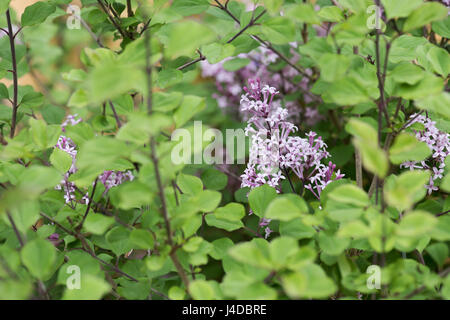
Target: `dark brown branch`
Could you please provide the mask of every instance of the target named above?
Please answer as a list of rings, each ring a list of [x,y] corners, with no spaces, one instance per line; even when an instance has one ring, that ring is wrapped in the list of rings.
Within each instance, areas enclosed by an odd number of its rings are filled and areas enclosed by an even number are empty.
[[[299,67],[294,64],[286,57],[283,54],[273,47],[271,43],[267,41],[262,40],[259,36],[253,35],[251,35],[251,37],[259,42],[267,48],[273,52],[281,59],[286,62],[286,63],[308,79],[312,78],[303,70]],[[215,1],[217,5],[215,6],[222,10],[230,16],[233,20],[239,24],[240,24],[240,22],[238,18],[234,16],[234,14],[228,9],[226,5],[222,5],[218,0],[213,0]]]
[[[77,231],[80,231],[88,215],[93,201],[93,197],[94,197],[97,184],[98,180],[98,178],[95,179],[97,180],[95,180],[91,194],[91,195],[88,199],[88,204],[84,215],[81,222],[80,223],[76,228]]]
[[[134,16],[134,13],[132,9],[131,0],[127,0],[127,13],[128,17],[130,17]]]
[[[122,125],[119,117],[111,100],[108,101],[112,111],[117,125],[119,129],[120,129]]]
[[[11,125],[10,137],[13,138],[15,133],[17,117],[18,105],[18,85],[17,66],[15,46],[14,38],[14,34],[12,26],[11,18],[9,8],[6,12],[7,21],[8,29],[8,35],[10,44],[11,56],[12,65],[13,87],[12,112]]]
[[[21,248],[22,247],[24,246],[24,241],[13,219],[10,213],[8,212],[7,211],[7,216],[10,223],[19,242]]]
[[[150,137],[150,156],[154,167],[155,179],[157,184],[158,192],[161,204],[162,215],[168,239],[168,243],[172,248],[169,255],[180,277],[186,288],[186,290],[189,294],[189,280],[185,271],[176,254],[177,247],[173,241],[172,234],[164,190],[164,189],[159,168],[159,160],[157,156],[156,143],[154,136]],[[144,40],[146,52],[146,64],[147,86],[147,111],[150,116],[152,113],[152,68],[150,60],[151,56],[151,45],[150,47],[151,33],[149,28],[144,34]]]
[[[187,63],[177,68],[177,70],[182,70],[198,62],[205,60],[207,58],[199,51],[201,50],[197,50],[197,51],[199,54],[199,58],[198,58]]]
[[[439,217],[449,213],[450,211],[450,210],[447,210],[447,211],[437,214],[434,216]]]
[[[133,38],[123,30],[119,24],[115,19],[113,15],[111,15],[111,14],[104,4],[102,0],[97,0],[103,11],[107,14],[108,18],[122,36],[125,40],[125,38],[131,38],[129,39]]]
[[[266,10],[263,10],[256,18],[252,18],[249,23],[236,34],[229,40],[228,39],[227,43],[231,43],[233,41],[238,37],[250,27],[254,25],[256,21],[266,13]]]

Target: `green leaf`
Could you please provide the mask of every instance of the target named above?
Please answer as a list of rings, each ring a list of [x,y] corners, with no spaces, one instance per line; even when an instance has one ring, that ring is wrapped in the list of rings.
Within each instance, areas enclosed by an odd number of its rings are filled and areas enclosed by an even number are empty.
[[[356,147],[360,150],[364,167],[369,171],[374,173],[383,179],[386,174],[388,169],[388,160],[385,151],[378,146],[378,142],[377,133],[373,127],[364,121],[353,118],[347,123],[346,130],[354,136],[355,136],[354,143]]]
[[[201,178],[204,184],[207,189],[216,190],[222,190],[227,186],[228,180],[228,176],[222,172],[216,169],[212,168],[206,170],[202,173]]]
[[[218,208],[214,213],[217,219],[228,220],[233,222],[237,222],[241,220],[245,215],[245,209],[243,205],[239,203],[228,203],[226,206]]]
[[[428,232],[432,230],[437,222],[437,218],[430,214],[426,212],[422,211],[415,211],[408,213],[403,217],[398,226],[397,230],[397,234],[401,236],[415,237],[427,234]]]
[[[9,6],[10,0],[0,0],[0,14],[2,15],[7,11]]]
[[[420,141],[415,137],[406,133],[402,133],[397,136],[394,142],[389,151],[389,156],[392,163],[396,164],[400,164],[406,161],[420,161],[424,160],[430,156],[432,152],[426,143]]]
[[[354,105],[365,102],[370,101],[370,97],[368,93],[366,88],[361,84],[353,77],[347,76],[335,82],[328,88],[327,93],[330,97],[333,102],[340,105]],[[327,77],[332,77],[336,76],[333,71],[326,71]]]
[[[208,0],[177,0],[172,4],[171,9],[172,9],[177,13],[183,16],[189,16],[199,14],[208,9],[209,5]]]
[[[333,22],[339,22],[343,20],[344,20],[344,16],[343,12],[339,7],[335,6],[328,6],[321,8],[317,15],[324,21]]]
[[[339,4],[344,8],[348,9],[356,13],[364,11],[368,8],[368,6],[372,4],[372,1],[370,0],[338,0]]]
[[[152,249],[154,245],[154,239],[151,233],[145,230],[141,229],[135,229],[131,232],[130,237],[130,242],[133,246],[134,248],[139,249]]]
[[[217,260],[222,260],[223,258],[227,253],[228,249],[234,246],[234,244],[232,240],[228,238],[219,238],[221,239],[217,239],[212,242],[213,248],[211,252],[210,251],[210,256]]]
[[[68,106],[71,107],[81,108],[85,107],[88,103],[88,98],[86,90],[82,89],[77,89],[71,96],[68,102]]]
[[[296,4],[298,5],[293,5],[288,7],[286,11],[286,16],[291,18],[298,22],[302,23],[319,24],[320,24],[320,20],[314,8],[311,4]]]
[[[408,16],[408,17],[403,26],[403,31],[410,31],[432,22],[441,20],[447,17],[447,8],[443,5],[439,3],[433,2],[429,2],[421,4],[423,5],[416,9]]]
[[[298,257],[299,251],[297,240],[293,238],[287,237],[282,236],[282,237],[277,238],[272,241],[269,246],[270,254],[270,258],[272,262],[274,270],[280,270],[287,266],[293,259],[299,261]]]
[[[19,177],[19,186],[24,193],[28,196],[36,196],[46,189],[54,188],[61,180],[61,174],[55,169],[50,167],[38,166],[32,166],[27,168]]]
[[[183,250],[190,253],[197,251],[201,245],[204,240],[200,237],[194,237],[190,239],[183,245]]]
[[[283,4],[284,0],[263,0],[264,4],[264,6],[270,14],[274,14],[278,13],[280,9]]]
[[[184,96],[183,100],[180,107],[175,111],[174,116],[175,123],[178,128],[182,127],[185,123],[191,119],[194,115],[204,109],[206,105],[205,99],[197,96],[186,95],[188,96]]]
[[[29,242],[22,248],[21,253],[21,258],[23,263],[28,269],[33,276],[39,279],[44,280],[48,279],[54,269],[53,270],[53,266],[56,261],[56,250],[52,243],[46,240],[42,239],[36,239]]]
[[[167,29],[167,39],[166,52],[169,57],[173,58],[185,55],[189,56],[194,54],[195,50],[201,47],[201,45],[208,43],[215,38],[214,32],[207,26],[191,20],[187,20],[177,23],[168,25]]]
[[[393,69],[390,75],[395,82],[402,83],[406,83],[410,85],[413,85],[419,82],[423,77],[425,72],[418,66],[411,63],[401,63]]]
[[[241,228],[244,226],[242,222],[243,221],[231,221],[217,218],[214,214],[208,214],[205,216],[205,220],[208,225],[214,227],[228,231],[233,231]]]
[[[57,169],[61,172],[64,173],[68,171],[72,165],[72,157],[66,152],[58,148],[54,148],[52,153],[50,156],[50,163]]]
[[[311,226],[304,224],[300,218],[296,218],[296,219],[288,221],[281,221],[280,223],[279,230],[281,235],[291,237],[297,239],[310,239],[316,234],[316,230]]]
[[[129,121],[123,126],[122,126],[117,134],[117,139],[119,140],[133,142],[139,145],[143,145],[149,142],[151,136],[158,134],[163,129],[171,126],[173,122],[171,118],[165,114],[155,113],[149,116],[145,113],[141,113],[135,112],[129,116]]]
[[[369,205],[369,197],[362,189],[352,184],[345,184],[337,187],[329,193],[325,208],[331,219],[340,222],[352,221],[362,215],[364,208]]]
[[[289,221],[300,217],[305,214],[309,213],[308,207],[305,201],[299,196],[295,194],[290,193],[288,194],[280,195],[270,202],[265,211],[264,217],[270,219],[276,219],[282,221]]]
[[[22,98],[20,102],[20,106],[22,107],[26,107],[31,108],[37,107],[43,104],[44,102],[44,98],[43,94],[36,92],[28,92],[30,93],[26,93]]]
[[[270,203],[277,195],[277,193],[275,189],[265,184],[255,188],[249,193],[248,198],[250,206],[253,212],[259,217],[263,217],[267,207]]]
[[[425,185],[429,180],[431,172],[415,170],[402,173],[400,176],[396,177],[391,176],[385,183],[384,192],[385,199],[388,204],[395,207],[401,211],[411,208],[414,203],[422,199],[426,193]]]
[[[441,269],[445,262],[449,255],[449,249],[447,244],[443,243],[434,243],[426,248],[425,250],[433,259],[439,267]]]
[[[441,186],[441,190],[442,189],[447,192],[450,192],[450,173],[447,173],[442,181],[440,188]]]
[[[341,254],[347,247],[350,243],[350,240],[345,238],[339,238],[335,236],[331,235],[328,235],[326,232],[322,231],[318,233],[318,242],[321,249],[327,254],[333,256],[337,256]]]
[[[55,5],[48,2],[39,1],[39,2],[27,7],[21,17],[21,24],[23,27],[28,26],[33,26],[41,23],[45,21],[49,15],[51,15],[56,9]]]
[[[189,283],[189,290],[192,296],[195,300],[211,300],[215,299],[215,292],[214,288],[211,283],[211,281],[201,280],[195,280]]]
[[[442,116],[447,119],[450,119],[450,108],[447,107],[450,105],[450,93],[446,92],[442,92],[436,95],[429,95],[422,99],[415,101],[416,106],[421,109],[434,112]]]
[[[185,291],[179,287],[177,286],[173,286],[169,289],[168,294],[169,298],[172,300],[183,300],[185,296]]]
[[[212,43],[213,44],[209,44],[202,47],[201,51],[207,59],[209,63],[213,64],[217,63],[230,56],[232,56],[235,50],[234,46],[232,44],[228,44]]]
[[[443,79],[435,76],[433,74],[425,73],[421,80],[417,84],[411,85],[404,83],[397,85],[395,89],[393,94],[401,97],[405,99],[410,100],[422,99],[427,97],[431,95],[436,95],[442,92],[443,88]]]
[[[432,30],[439,35],[446,38],[450,38],[450,19],[446,19],[432,23]]]
[[[337,289],[334,283],[325,273],[322,268],[315,264],[309,264],[304,266],[296,272],[290,273],[282,276],[282,284],[284,289],[288,296],[295,299],[298,298],[313,298],[311,299],[325,298],[333,294]]]
[[[369,205],[369,198],[366,192],[357,186],[352,184],[347,184],[336,187],[329,195],[329,198],[342,203],[349,204],[360,207],[364,207]]]
[[[174,69],[162,69],[158,74],[157,79],[157,83],[160,88],[164,89],[180,82],[183,80],[183,75],[182,71]]]
[[[149,189],[148,185],[138,181],[134,181],[129,183],[124,184],[118,187],[117,192],[118,203],[117,205],[119,208],[127,210],[135,208],[140,208],[141,206],[150,204],[152,200],[153,195]]]
[[[173,92],[169,93],[163,92],[154,92],[153,95],[153,109],[156,111],[163,112],[167,112],[172,110],[178,107],[181,103],[183,99],[183,94],[179,92]]]
[[[447,77],[450,72],[450,54],[445,50],[444,49],[433,46],[428,52],[427,54],[427,58],[430,62],[433,67],[434,71],[435,71],[439,74],[445,77]]]
[[[223,195],[219,192],[211,190],[204,190],[198,194],[197,195],[194,201],[198,209],[203,212],[211,212],[211,211],[215,210],[220,203],[222,196]]]
[[[237,244],[229,250],[229,255],[239,262],[253,266],[267,269],[271,270],[273,266],[269,256],[269,245],[267,241],[259,238],[256,238],[249,242],[245,242]]]
[[[296,28],[294,23],[290,19],[283,17],[275,17],[264,21],[260,27],[261,33],[274,44],[286,44],[295,40],[295,30]]]
[[[115,227],[109,231],[106,235],[106,242],[110,245],[111,249],[115,254],[119,256],[126,253],[130,251],[133,247],[129,240],[130,236],[130,231],[123,227]]]
[[[30,131],[33,141],[37,147],[41,150],[46,149],[50,147],[55,145],[58,139],[59,131],[58,126],[49,126],[42,120],[30,119],[29,124],[30,122]]]
[[[356,221],[351,221],[342,225],[339,230],[337,234],[340,237],[348,238],[361,239],[367,238],[370,232],[370,228],[361,221],[359,220],[354,220]]]
[[[399,18],[402,17],[407,17],[416,9],[422,5],[423,1],[421,0],[381,0],[382,4],[386,11],[387,19],[391,19],[395,17]]]
[[[203,184],[201,180],[197,177],[190,175],[184,174],[180,174],[177,178],[177,185],[181,188],[182,192],[188,195],[195,195],[199,193],[203,190]]]
[[[62,298],[64,300],[95,300],[100,299],[107,293],[111,290],[111,286],[104,280],[96,276],[91,275],[82,273],[81,278],[80,289],[73,289],[71,290],[68,288],[65,289],[64,294]]]
[[[8,99],[9,97],[9,93],[7,88],[5,84],[1,83],[0,84],[0,99]]]
[[[350,65],[350,60],[347,56],[330,53],[324,53],[319,60],[319,65],[321,72],[321,78],[328,82],[332,82],[337,80],[341,78],[346,72]]]
[[[117,159],[121,157],[125,157],[129,154],[130,150],[126,143],[115,139],[103,136],[101,137],[96,137],[88,141],[82,145],[77,155],[77,166],[80,170],[88,168],[90,169],[94,169],[100,173],[106,170],[114,170],[114,164]]]
[[[87,217],[83,225],[83,227],[86,231],[96,235],[102,235],[108,230],[110,226],[114,224],[114,218],[102,215],[103,214],[96,213],[92,213],[87,216]]]
[[[223,64],[223,68],[228,71],[236,71],[243,68],[249,64],[250,63],[250,59],[246,58],[236,58],[234,59],[228,60]]]
[[[123,63],[114,59],[111,61],[103,61],[90,72],[85,82],[85,88],[87,93],[88,101],[94,104],[99,104],[105,101],[117,98],[126,93],[133,90],[143,91],[143,86],[145,82],[145,78],[141,69],[136,69],[135,64],[129,63]],[[82,96],[79,98],[77,97],[76,101],[81,100]],[[133,73],[129,71],[133,69]]]

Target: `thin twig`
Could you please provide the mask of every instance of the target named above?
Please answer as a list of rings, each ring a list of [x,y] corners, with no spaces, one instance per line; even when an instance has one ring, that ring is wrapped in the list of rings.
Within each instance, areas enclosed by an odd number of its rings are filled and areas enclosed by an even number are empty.
[[[275,54],[298,72],[307,78],[311,80],[311,76],[309,75],[303,70],[299,67],[294,64],[286,57],[280,52],[276,49],[273,46],[270,42],[262,40],[259,36],[253,35],[251,35],[252,38],[259,42],[263,45],[268,49],[275,53]],[[218,4],[214,7],[216,7],[222,10],[230,16],[233,20],[239,24],[240,24],[240,20],[228,9],[226,5],[222,5],[218,0],[213,0]]]
[[[184,64],[181,66],[176,69],[178,70],[182,70],[198,62],[205,60],[207,58],[199,51],[201,50],[197,50],[198,54],[199,54],[199,58],[196,59]]]
[[[133,38],[123,30],[119,24],[111,14],[102,1],[103,0],[97,0],[97,1],[100,5],[102,9],[107,15],[109,19],[122,36],[125,40],[125,38],[131,38],[129,39]]]
[[[12,111],[11,126],[10,137],[13,138],[15,133],[16,123],[17,119],[18,103],[18,85],[17,66],[15,44],[12,25],[10,13],[9,8],[6,12],[7,21],[8,29],[8,35],[10,44],[11,54],[12,67],[13,83],[13,90]]]
[[[263,10],[256,18],[252,18],[249,23],[236,34],[229,40],[228,39],[227,43],[231,43],[233,41],[238,37],[250,27],[254,25],[256,21],[266,13],[266,10]],[[253,12],[254,14],[254,11]]]
[[[187,292],[189,293],[189,280],[185,271],[178,258],[176,251],[177,247],[176,247],[172,237],[172,234],[166,201],[159,166],[159,160],[156,153],[156,142],[153,136],[150,139],[150,156],[154,167],[155,179],[157,184],[158,192],[161,203],[162,214],[168,239],[168,243],[172,248],[169,255],[181,279],[185,286]],[[146,53],[146,64],[147,86],[147,111],[150,116],[152,113],[152,67],[150,62],[151,54],[151,48],[150,44],[151,38],[151,33],[149,28],[144,34],[144,41]]]
[[[21,248],[22,247],[24,246],[24,241],[13,219],[10,213],[8,212],[7,211],[7,216],[10,223],[19,242]]]
[[[93,187],[90,197],[88,199],[88,204],[84,215],[81,222],[80,223],[76,228],[77,231],[80,231],[82,228],[85,221],[90,210],[93,198],[95,194],[96,186],[97,186],[98,178],[96,178]]]
[[[119,129],[120,129],[122,125],[119,117],[113,104],[111,100],[108,101],[112,111],[117,125]]]

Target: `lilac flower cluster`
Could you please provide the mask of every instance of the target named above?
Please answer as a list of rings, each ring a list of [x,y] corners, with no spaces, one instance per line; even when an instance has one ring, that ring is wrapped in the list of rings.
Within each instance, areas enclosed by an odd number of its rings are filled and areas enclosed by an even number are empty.
[[[69,138],[63,135],[58,138],[58,141],[55,148],[62,150],[68,154],[72,157],[72,162],[71,166],[68,171],[64,173],[63,178],[60,183],[60,184],[55,186],[55,189],[64,191],[64,197],[66,204],[71,203],[76,200],[75,194],[76,188],[74,183],[69,181],[69,176],[77,171],[76,165],[76,158],[77,152],[75,143]]]
[[[422,161],[408,161],[401,164],[399,168],[408,168],[411,170],[417,169],[430,170],[432,174],[431,174],[429,182],[425,187],[430,195],[434,191],[440,190],[435,184],[435,181],[443,178],[443,176],[445,165],[445,161],[450,152],[450,134],[443,132],[436,128],[436,122],[423,115],[412,114],[408,127],[415,123],[419,123],[424,126],[424,130],[414,130],[416,137],[419,141],[425,142],[432,152],[432,155],[430,159]]]
[[[250,111],[253,115],[249,120],[245,132],[251,138],[250,157],[247,168],[242,176],[242,187],[248,187],[253,188],[265,184],[278,188],[280,179],[285,179],[284,171],[291,169],[305,185],[307,189],[311,190],[316,197],[320,199],[320,194],[324,187],[333,180],[333,173],[336,180],[343,177],[339,170],[334,173],[336,166],[330,162],[328,166],[321,163],[322,160],[327,158],[331,155],[326,151],[327,146],[322,139],[313,132],[306,133],[307,139],[289,135],[297,131],[297,126],[286,120],[288,112],[284,108],[273,105],[273,97],[279,93],[274,87],[262,86],[260,80],[255,80],[249,80],[249,88],[244,87],[246,94],[242,95],[241,104],[241,109]]]
[[[77,189],[75,184],[69,180],[69,176],[77,172],[76,161],[77,150],[76,149],[76,144],[69,138],[61,134],[55,147],[62,150],[70,155],[72,159],[72,163],[69,169],[64,175],[59,185],[55,186],[55,189],[64,191],[64,195],[65,203],[74,206],[74,202],[77,202],[75,194]],[[108,192],[110,188],[117,186],[126,181],[130,181],[134,179],[134,177],[131,171],[121,172],[123,171],[111,171],[109,170],[104,172],[97,178],[102,182],[105,187],[104,195]],[[62,131],[65,132],[65,128],[69,125],[73,126],[81,122],[82,118],[77,118],[77,114],[67,116],[61,127]],[[89,196],[87,192],[81,199],[81,203],[88,204],[89,202]]]
[[[297,131],[297,127],[287,120],[288,111],[274,102],[274,98],[279,94],[276,88],[261,84],[260,79],[248,79],[249,88],[244,87],[245,94],[241,98],[241,109],[248,112],[252,115],[249,120],[245,132],[250,138],[250,158],[242,178],[241,187],[247,187],[254,188],[266,184],[276,188],[280,192],[280,180],[285,179],[290,169],[303,183],[305,188],[309,190],[319,199],[322,191],[331,181],[340,179],[344,176],[339,170],[335,172],[336,166],[330,161],[327,166],[321,162],[331,155],[326,151],[327,146],[322,139],[313,132],[306,134],[307,138],[290,135]],[[260,222],[260,227],[267,225],[271,221],[264,220]],[[271,231],[267,226],[266,237]]]
[[[126,181],[131,181],[135,178],[131,171],[121,172],[123,171],[116,171],[108,170],[106,171],[105,171],[99,176],[99,180],[102,182],[105,187],[105,189],[104,193],[107,193],[111,188],[119,185]]]
[[[232,58],[225,59],[219,63],[213,64],[208,63],[206,60],[201,62],[202,77],[214,77],[217,91],[211,96],[217,101],[220,108],[227,110],[239,104],[242,85],[245,85],[247,79],[253,77],[257,77],[271,86],[280,88],[285,95],[293,94],[300,91],[304,93],[303,101],[286,101],[285,105],[290,119],[296,122],[300,121],[301,115],[307,125],[312,126],[323,118],[317,109],[307,105],[316,99],[309,91],[311,84],[308,78],[303,77],[301,81],[293,79],[299,75],[298,71],[289,66],[277,71],[273,71],[269,68],[272,63],[278,62],[278,56],[265,47],[262,46],[247,54],[240,54],[235,58],[246,59],[250,61],[246,66],[236,71],[225,71],[224,64]],[[291,44],[293,56],[291,59],[294,63],[299,59],[299,55],[295,51],[296,43]],[[241,113],[242,120],[247,120],[249,114],[245,111]],[[306,71],[309,75],[313,72],[308,68]],[[277,104],[281,105],[281,101],[276,101]]]

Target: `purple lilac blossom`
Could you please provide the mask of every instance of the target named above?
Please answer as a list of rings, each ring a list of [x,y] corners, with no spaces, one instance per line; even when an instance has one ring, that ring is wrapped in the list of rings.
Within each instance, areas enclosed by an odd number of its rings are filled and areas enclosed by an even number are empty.
[[[76,161],[77,150],[76,149],[76,144],[69,138],[61,134],[55,147],[69,154],[72,158],[72,163],[69,169],[64,175],[59,185],[55,186],[55,189],[64,191],[64,195],[65,203],[73,206],[77,200],[75,195],[76,187],[74,183],[68,180],[71,175],[77,172]],[[121,184],[126,181],[130,181],[134,179],[134,177],[131,171],[114,171],[106,170],[97,178],[102,182],[105,187],[104,195],[113,187]],[[68,125],[73,126],[81,122],[82,118],[77,118],[77,114],[72,115],[68,115],[61,126],[63,133]],[[81,203],[88,204],[89,202],[89,196],[87,192],[81,199]]]
[[[241,110],[248,112],[252,115],[248,120],[245,134],[250,137],[250,154],[246,169],[241,176],[242,180],[241,187],[247,187],[254,188],[266,184],[280,192],[280,180],[285,179],[283,170],[292,170],[303,183],[306,189],[310,190],[316,198],[320,199],[321,192],[331,181],[340,179],[344,176],[338,169],[335,173],[336,166],[331,162],[326,165],[321,162],[331,155],[326,151],[327,146],[322,139],[313,131],[306,134],[307,138],[290,135],[297,131],[297,127],[292,123],[286,120],[288,116],[287,110],[276,103],[275,97],[280,93],[277,89],[268,85],[263,85],[260,79],[248,79],[248,87],[243,88],[246,93],[241,96]],[[266,239],[272,231],[268,226],[270,220],[262,219],[259,224],[260,228],[265,226]]]
[[[274,97],[279,93],[276,88],[261,84],[260,79],[249,79],[249,88],[244,87],[246,94],[242,95],[241,102],[241,109],[248,111],[254,115],[249,119],[245,134],[251,138],[250,157],[247,168],[242,176],[242,187],[248,187],[253,188],[265,184],[271,185],[279,191],[279,183],[281,179],[285,179],[282,169],[291,169],[311,192],[319,199],[321,191],[334,179],[339,179],[343,177],[339,170],[335,172],[336,166],[330,162],[326,165],[320,162],[331,155],[326,151],[327,146],[322,139],[313,131],[306,134],[307,138],[289,135],[297,131],[297,127],[287,120],[287,110],[273,103]]]
[[[416,138],[420,141],[425,142],[432,152],[432,155],[430,159],[422,161],[408,161],[401,164],[399,168],[408,168],[412,170],[416,169],[429,170],[431,174],[428,184],[424,186],[429,194],[440,189],[435,185],[435,181],[443,178],[443,176],[445,165],[445,161],[450,152],[450,134],[443,132],[436,128],[436,122],[423,115],[412,114],[410,118],[412,120],[408,127],[415,123],[419,123],[424,126],[424,130],[414,130]]]
[[[314,101],[314,96],[309,92],[311,84],[308,78],[304,77],[299,81],[293,78],[299,75],[298,71],[289,66],[287,66],[278,71],[270,71],[269,66],[273,63],[278,62],[278,56],[270,50],[262,46],[247,54],[239,54],[236,58],[251,60],[246,66],[236,71],[229,71],[224,69],[224,64],[233,58],[227,58],[220,62],[215,64],[211,64],[206,60],[201,62],[202,76],[214,78],[217,92],[213,93],[212,97],[217,101],[219,107],[225,111],[235,112],[232,107],[238,105],[240,98],[241,89],[248,78],[257,77],[271,86],[280,88],[285,95],[294,94],[300,91],[305,93],[303,99],[306,106],[302,108],[298,100],[290,101],[286,101],[285,106],[288,112],[289,118],[297,123],[302,116],[306,124],[312,126],[322,119],[317,110],[307,105]],[[300,58],[295,49],[297,45],[295,42],[291,44],[292,62],[295,63]],[[241,110],[240,118],[246,121],[250,115],[246,112]],[[311,75],[312,71],[307,68],[306,72]],[[281,101],[276,102],[281,106]]]

